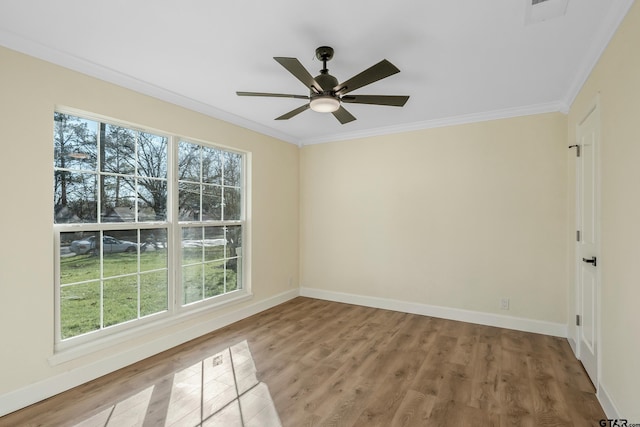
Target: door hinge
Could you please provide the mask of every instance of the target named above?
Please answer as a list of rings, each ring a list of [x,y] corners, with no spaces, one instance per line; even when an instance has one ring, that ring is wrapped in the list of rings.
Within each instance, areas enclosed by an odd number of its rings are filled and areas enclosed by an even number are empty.
[[[580,326],[581,324],[581,320],[580,315],[576,315],[576,326]]]
[[[576,241],[580,242],[581,238],[581,234],[580,230],[577,230],[576,233]]]
[[[577,145],[572,145],[567,148],[576,148],[576,157],[580,157],[581,153],[581,149],[580,145],[579,145],[575,144]]]

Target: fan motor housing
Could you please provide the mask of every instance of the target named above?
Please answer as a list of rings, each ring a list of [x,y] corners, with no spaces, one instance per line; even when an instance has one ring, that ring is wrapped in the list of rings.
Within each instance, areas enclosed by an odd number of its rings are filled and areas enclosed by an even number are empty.
[[[333,88],[337,86],[339,82],[335,77],[327,73],[322,73],[315,77],[315,81],[322,87],[319,88],[323,94],[327,94],[334,95]],[[312,89],[311,96],[317,95]],[[323,88],[331,88],[328,90],[323,90]]]

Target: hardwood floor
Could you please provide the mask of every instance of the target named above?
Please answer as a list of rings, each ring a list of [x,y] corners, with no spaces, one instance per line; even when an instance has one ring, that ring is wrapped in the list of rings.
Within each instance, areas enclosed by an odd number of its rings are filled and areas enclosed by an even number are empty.
[[[572,426],[596,426],[605,416],[595,397],[592,385],[564,339],[491,327],[299,297],[281,305],[49,399],[1,418],[0,426],[210,426]]]

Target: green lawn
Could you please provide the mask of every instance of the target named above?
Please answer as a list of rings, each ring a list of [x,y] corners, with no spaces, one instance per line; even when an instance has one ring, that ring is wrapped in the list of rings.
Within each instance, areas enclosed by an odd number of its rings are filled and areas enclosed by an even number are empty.
[[[183,290],[183,299],[186,304],[198,301],[225,293],[225,271],[226,273],[226,292],[237,289],[237,276],[235,271],[230,268],[224,269],[224,261],[219,261],[209,262],[202,264],[189,265],[183,267],[182,277],[184,285]]]
[[[166,252],[160,250],[140,253],[138,275],[138,253],[105,254],[103,266],[103,321],[101,326],[100,313],[100,302],[101,284],[99,256],[91,255],[81,255],[62,257],[60,263],[61,294],[60,305],[62,338],[64,339],[167,310],[168,286]],[[225,271],[226,273],[226,292],[237,289],[236,260],[228,260],[226,271],[224,261],[218,258],[225,256],[221,246],[205,249],[195,248],[183,251],[183,260],[184,264],[195,263],[183,267],[183,302],[190,303],[225,293]],[[138,293],[138,277],[140,282],[140,288]]]
[[[138,276],[140,281],[140,317],[167,310],[167,259],[165,250],[140,253],[140,275],[137,274],[137,253],[104,254],[104,317],[103,322],[106,327],[138,318]],[[61,327],[63,339],[100,329],[100,269],[99,257],[91,255],[79,255],[61,258],[61,285],[70,284],[61,288]],[[90,281],[86,283],[77,283],[81,281]],[[128,275],[121,277],[113,276]]]

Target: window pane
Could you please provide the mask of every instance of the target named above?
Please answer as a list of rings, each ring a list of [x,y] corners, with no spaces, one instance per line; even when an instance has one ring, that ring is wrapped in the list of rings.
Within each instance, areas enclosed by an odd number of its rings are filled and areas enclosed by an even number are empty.
[[[140,315],[143,316],[149,315],[167,310],[167,290],[168,286],[167,275],[167,271],[165,270],[140,275]]]
[[[138,308],[138,293],[137,276],[133,275],[104,281],[104,327],[113,325],[137,318]]]
[[[135,182],[132,178],[128,178],[117,176],[102,176],[103,186],[103,193],[101,218],[102,222],[135,222]]]
[[[204,230],[205,235],[204,244],[204,257],[205,261],[224,259],[224,246],[225,244],[224,227],[205,227]]]
[[[67,169],[96,171],[98,122],[60,113],[54,113],[54,167]]]
[[[103,235],[102,244],[102,249],[104,257],[103,264],[103,277],[107,278],[120,275],[136,273],[138,270],[138,251],[137,230],[114,230]]]
[[[139,132],[138,157],[138,175],[147,177],[167,178],[167,152],[168,138],[147,133]]]
[[[60,234],[60,280],[61,284],[75,283],[98,279],[100,274],[100,260],[97,255],[95,242],[99,235],[99,232],[69,232]]]
[[[201,263],[203,260],[203,231],[202,227],[185,227],[182,231],[182,265],[186,265],[196,263]]]
[[[220,150],[208,147],[202,147],[202,183],[221,184],[222,176],[222,153]]]
[[[54,223],[80,223],[97,222],[97,183],[95,174],[85,173],[78,173],[63,171],[55,171],[54,196]]]
[[[136,137],[136,131],[129,129],[113,125],[100,123],[100,132],[102,148],[101,155],[101,165],[100,170],[104,172],[131,175],[135,174],[136,154],[136,149],[135,145]]]
[[[238,286],[240,282],[238,278],[238,274],[240,261],[239,259],[230,259],[227,263],[227,267],[225,271],[226,275],[226,292],[229,292],[241,288],[241,286]]]
[[[224,152],[224,185],[229,186],[241,186],[241,173],[242,157],[240,154],[228,152]]]
[[[237,289],[242,289],[242,257],[240,256],[234,259],[230,259],[227,263],[227,268],[226,272],[227,276],[227,292],[235,291]]]
[[[179,220],[196,221],[200,220],[200,184],[180,183],[179,186]]]
[[[182,275],[183,285],[183,296],[184,304],[188,304],[194,302],[202,300],[203,298],[202,279],[203,281],[202,272],[203,265],[201,264],[183,267]]]
[[[202,221],[211,220],[218,220],[222,219],[222,194],[221,187],[214,185],[207,185],[203,184],[202,207]]]
[[[227,254],[228,259],[226,265],[226,292],[242,288],[242,226],[226,226]]]
[[[225,292],[224,275],[224,261],[213,262],[204,264],[205,278],[205,298],[207,298],[222,294]]]
[[[141,243],[140,248],[140,272],[161,269],[165,269],[168,267],[167,254],[167,229],[154,229],[150,230],[140,230],[140,239]]]
[[[167,208],[167,184],[166,180],[146,178],[139,178],[138,183],[138,190],[137,194],[138,202],[138,221],[165,221]]]
[[[239,188],[224,187],[224,220],[241,220],[241,194]]]
[[[200,168],[201,164],[200,155],[200,146],[183,141],[179,142],[178,167],[178,180],[185,181],[200,182],[200,177],[201,173]]]
[[[242,226],[227,226],[226,229],[227,253],[226,256],[229,258],[235,257],[241,255],[242,245]]]
[[[61,333],[62,339],[68,338],[92,331],[100,329],[100,281],[67,286],[62,287],[60,293],[60,313]]]

